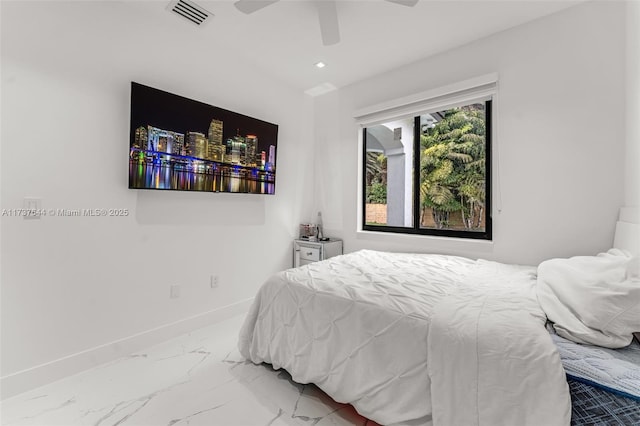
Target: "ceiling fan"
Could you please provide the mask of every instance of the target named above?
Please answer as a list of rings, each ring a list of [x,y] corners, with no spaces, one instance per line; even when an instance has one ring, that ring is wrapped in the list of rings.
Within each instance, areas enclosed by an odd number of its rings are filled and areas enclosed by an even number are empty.
[[[314,0],[317,7],[322,41],[325,46],[333,45],[340,41],[340,36],[338,19],[336,5],[336,0]],[[238,10],[246,14],[251,14],[280,0],[237,0],[234,4]],[[415,6],[419,0],[384,0],[389,2],[411,7]]]

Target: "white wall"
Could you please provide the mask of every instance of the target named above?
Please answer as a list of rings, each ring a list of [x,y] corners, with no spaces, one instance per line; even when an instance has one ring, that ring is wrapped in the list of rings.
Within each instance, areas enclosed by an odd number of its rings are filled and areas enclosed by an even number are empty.
[[[488,258],[501,261],[534,264],[549,257],[596,253],[610,247],[617,213],[624,200],[625,108],[625,4],[617,2],[589,2],[350,86],[315,99],[315,124],[323,135],[316,159],[320,173],[316,208],[322,210],[327,233],[344,237],[346,251],[368,248],[397,251],[438,252]],[[356,232],[358,193],[358,129],[353,119],[355,110],[493,72],[499,73],[499,91],[496,103],[494,150],[493,243],[461,241],[449,239]]]
[[[627,140],[625,162],[625,206],[640,206],[640,84],[640,2],[631,0],[626,2],[627,6],[626,15],[626,29],[627,33],[626,46],[626,58],[627,62],[626,73],[626,118]],[[640,218],[636,219],[640,222]]]
[[[223,49],[224,40],[211,40],[204,28],[198,42],[189,35],[197,29],[166,12],[157,2],[2,2],[2,136],[1,155],[2,209],[20,208],[24,197],[41,197],[43,208],[128,208],[130,217],[45,217],[37,221],[3,216],[1,225],[2,341],[3,396],[123,353],[127,337],[225,307],[238,305],[250,298],[268,275],[291,265],[291,239],[296,236],[298,223],[311,217],[312,159],[312,104],[309,98],[253,71],[251,65],[237,61]],[[128,190],[129,88],[131,80],[279,124],[278,169],[276,196]],[[169,285],[180,284],[183,290],[180,299],[169,299]],[[220,275],[220,287],[212,291],[209,287],[210,274]],[[167,332],[154,334],[147,344],[179,331],[169,327]],[[25,381],[13,380],[50,367],[49,371]],[[67,356],[68,363],[55,362]]]

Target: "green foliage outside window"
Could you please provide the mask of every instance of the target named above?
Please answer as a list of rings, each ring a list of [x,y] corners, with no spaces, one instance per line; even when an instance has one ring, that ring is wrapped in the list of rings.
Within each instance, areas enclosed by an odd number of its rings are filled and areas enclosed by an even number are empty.
[[[368,186],[367,185],[366,202],[372,204],[387,204],[387,186],[375,181],[372,185]]]
[[[442,119],[433,125],[422,129],[420,143],[421,150],[420,161],[420,195],[422,211],[421,217],[426,214],[427,208],[431,209],[436,227],[440,229],[448,227],[450,214],[459,211],[466,230],[475,230],[484,228],[483,220],[485,205],[485,145],[485,121],[484,104],[476,104],[448,110],[442,113]]]
[[[366,202],[373,204],[387,204],[387,159],[384,154],[376,152],[367,152],[366,161],[366,169],[367,173],[366,178]]]

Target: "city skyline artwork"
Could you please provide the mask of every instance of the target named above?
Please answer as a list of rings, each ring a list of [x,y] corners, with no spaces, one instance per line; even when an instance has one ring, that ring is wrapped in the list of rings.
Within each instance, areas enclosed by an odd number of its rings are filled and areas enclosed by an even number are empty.
[[[278,129],[277,125],[136,83],[131,82],[131,118],[129,160],[129,188],[192,191],[273,194],[275,190],[277,142]]]

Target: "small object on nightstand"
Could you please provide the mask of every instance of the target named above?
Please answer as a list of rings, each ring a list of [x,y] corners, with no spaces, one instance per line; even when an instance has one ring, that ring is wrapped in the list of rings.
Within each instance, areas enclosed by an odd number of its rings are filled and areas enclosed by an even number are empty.
[[[300,224],[300,228],[299,237],[301,239],[314,241],[317,235],[317,225],[309,223],[305,223],[307,224]]]
[[[318,241],[326,241],[323,235],[323,228],[321,212],[318,212],[317,219],[317,225],[316,223],[317,229],[317,237]]]
[[[326,238],[321,241],[311,241],[307,239],[298,239],[294,240],[293,249],[293,266],[296,267],[302,266],[313,262],[325,260],[331,257],[343,254],[343,247],[342,240],[334,238]]]

